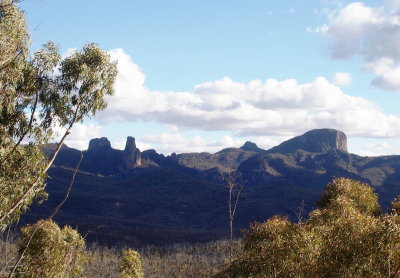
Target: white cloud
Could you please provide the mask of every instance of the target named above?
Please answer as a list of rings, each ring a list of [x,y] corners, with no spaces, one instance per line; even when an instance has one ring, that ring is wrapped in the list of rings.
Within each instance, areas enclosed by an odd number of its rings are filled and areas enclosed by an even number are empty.
[[[399,10],[400,8],[400,0],[386,0],[385,2],[388,7],[395,11]]]
[[[310,26],[309,25],[306,29],[307,32],[314,33],[314,32],[317,33],[321,33],[325,32],[329,29],[328,25],[324,25],[320,26],[313,28]]]
[[[174,152],[182,153],[199,152],[207,152],[214,153],[228,147],[239,147],[244,144],[244,139],[238,139],[227,135],[222,137],[217,140],[208,140],[200,136],[188,137],[184,136],[180,133],[176,133],[162,132],[164,133],[149,135],[141,136],[137,138],[138,145],[141,144],[146,144],[149,146],[154,146],[158,153],[162,153],[168,155]]]
[[[126,149],[125,148],[127,138],[125,137],[123,138],[121,137],[111,142],[112,148],[122,150]],[[153,145],[148,142],[138,141],[135,137],[135,143],[137,148],[142,151],[146,150],[153,149]]]
[[[392,142],[385,141],[381,142],[366,142],[362,144],[359,144],[355,145],[351,143],[349,143],[349,151],[350,151],[362,156],[374,156],[387,155],[400,154],[400,149],[399,142]]]
[[[252,139],[246,140],[253,142],[257,144],[257,146],[263,149],[267,150],[278,145],[283,142],[292,138],[294,136],[259,136]],[[302,134],[298,134],[296,135],[300,135]]]
[[[372,82],[373,85],[380,87],[386,90],[397,91],[400,89],[400,65],[390,58],[384,57],[371,62],[366,63],[365,67],[371,71],[377,76]]]
[[[76,123],[72,129],[70,135],[66,138],[65,143],[67,146],[78,149],[83,150],[87,149],[90,139],[95,138],[101,137],[101,127],[98,125],[91,124],[85,125],[87,124]]]
[[[75,148],[81,150],[87,150],[90,139],[101,137],[101,126],[97,124],[83,124],[78,122],[73,125],[69,135],[66,138],[64,142],[68,147]],[[60,126],[59,122],[55,121],[53,124],[53,135],[50,139],[50,142],[59,143],[66,132],[67,128]]]
[[[163,133],[149,135],[139,136],[136,141],[139,149],[144,150],[152,148],[156,149],[157,152],[168,155],[174,152],[179,153],[204,152],[214,153],[226,148],[235,147],[240,147],[247,141],[251,141],[257,144],[260,148],[269,149],[291,138],[291,136],[270,136],[248,137],[243,137],[239,138],[226,135],[216,139],[212,140],[199,136],[195,136],[189,137],[177,132],[161,132]],[[142,148],[139,146],[145,146]]]
[[[352,82],[352,77],[349,73],[343,72],[337,72],[334,77],[333,79],[333,83],[338,86],[340,86],[342,87],[350,85]]]
[[[295,79],[279,81],[275,79],[255,80],[245,83],[234,81],[226,77],[220,80],[198,84],[192,92],[162,92],[149,90],[145,85],[145,77],[139,68],[123,50],[119,49],[110,52],[113,58],[118,60],[119,73],[116,83],[116,94],[108,99],[109,105],[107,109],[99,114],[97,118],[102,124],[117,121],[152,121],[173,126],[178,129],[193,129],[211,131],[230,131],[236,136],[294,136],[314,128],[330,127],[345,131],[349,135],[355,135],[365,137],[400,137],[400,118],[394,115],[384,113],[372,102],[364,98],[347,95],[337,86],[322,77],[318,77],[310,83],[299,84]]]
[[[365,67],[377,76],[371,84],[387,90],[400,91],[400,49],[400,16],[398,12],[400,5],[400,1],[396,0],[387,0],[384,6],[380,7],[371,7],[367,6],[361,2],[353,2],[333,13],[329,17],[330,23],[314,29],[310,28],[308,30],[314,30],[326,35],[331,41],[331,54],[333,58],[342,59],[348,59],[354,56],[362,57]]]

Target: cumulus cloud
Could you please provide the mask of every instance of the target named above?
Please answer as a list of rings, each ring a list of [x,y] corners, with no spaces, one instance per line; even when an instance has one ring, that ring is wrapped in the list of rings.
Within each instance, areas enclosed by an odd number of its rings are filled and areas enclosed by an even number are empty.
[[[333,79],[333,83],[338,86],[340,86],[342,87],[350,85],[352,82],[352,77],[349,73],[343,72],[337,72],[334,77]]]
[[[156,149],[160,153],[167,155],[171,154],[173,152],[183,153],[200,152],[204,152],[215,153],[225,148],[234,147],[240,147],[247,141],[255,142],[258,146],[265,149],[269,149],[290,138],[286,136],[276,136],[249,138],[237,138],[229,135],[225,135],[217,139],[212,140],[199,136],[193,136],[189,137],[177,132],[161,132],[163,133],[149,135],[139,136],[136,141],[139,149],[144,150],[152,148]]]
[[[112,141],[111,144],[114,149],[124,150],[126,144],[127,138],[125,137],[120,137],[117,139]],[[154,146],[148,142],[143,141],[139,141],[138,138],[134,138],[136,139],[135,141],[136,147],[142,151],[146,150],[153,149],[156,147]],[[157,151],[159,152],[158,148]]]
[[[227,135],[222,137],[217,140],[208,140],[200,136],[186,137],[179,133],[173,133],[163,132],[163,133],[151,135],[147,135],[138,137],[138,142],[145,142],[149,144],[155,148],[158,152],[166,154],[170,154],[173,152],[179,151],[179,153],[198,152],[208,152],[213,153],[219,151],[224,148],[229,147],[240,147],[244,141],[232,137]]]
[[[367,142],[359,145],[355,145],[351,143],[349,145],[349,149],[350,151],[362,156],[373,156],[388,155],[399,154],[400,152],[399,142],[390,142],[386,141],[380,142],[382,141],[378,142]]]
[[[353,2],[342,8],[335,13],[329,15],[329,24],[309,30],[314,30],[327,36],[331,41],[331,47],[330,49],[332,57],[338,59],[347,59],[357,55],[362,58],[364,62],[365,68],[372,72],[377,77],[373,80],[372,84],[386,90],[400,91],[400,57],[400,16],[399,12],[400,4],[400,0],[387,0],[382,7],[371,7],[367,6],[361,2]]]
[[[64,143],[69,147],[75,148],[77,149],[84,150],[88,148],[89,139],[101,137],[101,126],[94,124],[86,124],[76,123],[72,129],[71,132],[66,139]],[[58,136],[53,141],[57,142],[60,140],[66,129],[56,129]]]
[[[116,83],[116,94],[108,99],[109,105],[107,109],[99,114],[97,118],[102,124],[117,121],[151,121],[170,125],[180,129],[193,129],[209,131],[227,131],[232,132],[234,136],[294,136],[311,129],[327,127],[343,130],[349,135],[355,135],[365,137],[393,137],[400,136],[400,118],[394,115],[384,113],[373,103],[365,98],[346,95],[341,88],[322,77],[318,77],[309,83],[300,84],[294,78],[280,81],[275,79],[259,80],[253,80],[249,82],[237,82],[227,77],[215,81],[198,84],[191,92],[164,92],[148,90],[145,85],[145,76],[140,69],[122,49],[110,51],[111,56],[118,61],[119,73]]]

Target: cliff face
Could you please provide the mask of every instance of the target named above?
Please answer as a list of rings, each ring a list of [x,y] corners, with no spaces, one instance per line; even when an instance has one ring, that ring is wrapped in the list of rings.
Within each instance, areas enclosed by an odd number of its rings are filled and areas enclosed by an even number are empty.
[[[124,150],[119,150],[112,148],[110,141],[105,137],[100,138],[95,138],[90,140],[88,150],[83,152],[83,159],[79,169],[86,172],[98,174],[106,176],[115,175],[140,167],[145,167],[150,164],[158,166],[146,157],[145,161],[143,162],[140,150],[136,146],[134,137],[128,137],[126,141],[126,145]],[[55,165],[60,165],[73,168],[77,165],[80,155],[80,151],[70,148],[65,146],[59,154],[54,164]],[[54,147],[49,145],[44,149],[45,154],[51,154]]]
[[[127,138],[126,145],[124,151],[123,157],[124,165],[126,169],[133,169],[141,166],[142,164],[141,158],[141,154],[140,150],[136,147],[135,140],[136,139],[130,136]]]
[[[336,130],[332,129],[314,129],[300,136],[295,137],[289,140],[284,142],[277,146],[269,150],[268,149],[268,153],[290,153],[296,150],[303,150],[307,152],[318,153],[322,153],[327,152],[331,150],[338,150],[347,153],[347,138],[345,134],[341,131]]]
[[[88,148],[88,152],[96,152],[109,151],[112,149],[110,141],[105,137],[101,137],[103,138],[98,138],[92,139],[90,140]]]

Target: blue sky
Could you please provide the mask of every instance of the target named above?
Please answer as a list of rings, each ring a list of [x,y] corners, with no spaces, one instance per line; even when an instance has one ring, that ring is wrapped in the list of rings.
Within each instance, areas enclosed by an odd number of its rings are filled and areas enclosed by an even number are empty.
[[[135,136],[141,149],[154,148],[164,153],[207,150],[213,152],[227,146],[239,146],[248,139],[266,148],[313,128],[327,127],[341,129],[348,135],[350,151],[365,155],[400,153],[400,114],[398,110],[400,86],[396,80],[400,78],[400,56],[397,50],[400,25],[397,21],[400,4],[398,0],[356,2],[324,0],[256,1],[223,0],[203,1],[155,1],[74,1],[26,0],[20,6],[25,10],[32,37],[32,52],[51,39],[60,45],[62,54],[91,42],[96,42],[119,61],[121,77],[117,81],[117,94],[110,101],[109,108],[96,118],[77,126],[67,144],[79,148],[86,148],[88,139],[107,135],[115,148],[122,148],[127,135]]]

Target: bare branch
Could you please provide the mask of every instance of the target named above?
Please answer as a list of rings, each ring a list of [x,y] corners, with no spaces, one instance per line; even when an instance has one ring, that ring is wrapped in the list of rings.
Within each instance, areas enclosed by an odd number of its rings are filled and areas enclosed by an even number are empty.
[[[305,203],[303,199],[299,207],[296,208],[298,209],[292,209],[293,213],[295,214],[299,224],[302,224],[303,222],[303,216],[305,213]]]
[[[83,158],[83,153],[81,150],[80,155],[81,153],[80,159],[77,165],[71,178],[70,183],[68,187],[67,191],[64,197],[64,198],[49,216],[48,219],[52,219],[58,212],[68,198],[75,180],[76,175],[80,166],[81,162]]]
[[[20,264],[32,240],[34,236],[39,229],[42,225],[38,225],[38,226],[31,235],[26,246],[16,262],[15,262],[14,266],[12,270],[9,274],[8,278],[10,278],[14,275],[16,270]]]
[[[237,177],[229,173],[227,177],[225,179],[227,183],[228,191],[228,206],[229,216],[230,238],[230,251],[229,258],[230,262],[232,262],[233,254],[233,225],[237,207],[240,195],[244,187],[245,182],[238,182]]]

